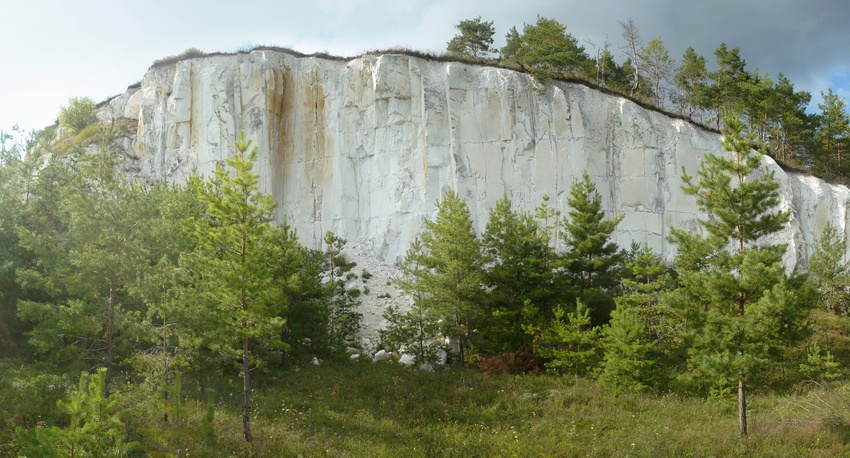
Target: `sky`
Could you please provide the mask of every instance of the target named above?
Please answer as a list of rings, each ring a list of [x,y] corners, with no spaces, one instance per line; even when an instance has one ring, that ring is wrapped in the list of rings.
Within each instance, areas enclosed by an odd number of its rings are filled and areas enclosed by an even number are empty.
[[[4,2],[0,24],[0,131],[17,124],[25,130],[47,127],[55,122],[60,108],[72,97],[89,97],[96,102],[123,92],[128,86],[140,81],[153,61],[194,47],[206,52],[237,50],[256,45],[285,46],[304,53],[321,52],[345,56],[359,55],[365,51],[403,46],[423,51],[443,52],[460,20],[478,17],[492,22],[496,31],[494,46],[501,47],[510,27],[536,22],[537,16],[557,19],[588,50],[609,40],[619,62],[625,58],[618,49],[624,42],[618,20],[633,19],[644,42],[660,37],[677,63],[689,45],[714,65],[714,50],[724,41],[730,48],[738,46],[749,71],[755,69],[773,76],[783,72],[799,90],[809,91],[814,96],[810,111],[816,111],[821,92],[831,88],[844,98],[850,97],[850,0],[342,0],[240,0],[29,0]]]

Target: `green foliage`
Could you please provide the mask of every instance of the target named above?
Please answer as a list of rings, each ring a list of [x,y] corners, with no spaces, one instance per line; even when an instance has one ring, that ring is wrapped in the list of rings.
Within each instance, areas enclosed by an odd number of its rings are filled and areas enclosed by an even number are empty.
[[[586,54],[584,48],[578,45],[578,41],[570,34],[566,32],[566,26],[554,19],[549,19],[538,16],[537,22],[533,24],[524,24],[522,35],[513,27],[506,37],[507,44],[502,49],[503,60],[509,65],[514,62],[522,68],[530,70],[536,75],[543,78],[549,78],[569,74],[577,75],[585,73],[592,63]]]
[[[380,331],[381,343],[391,351],[410,353],[414,355],[414,363],[418,366],[435,363],[437,359],[437,352],[439,348],[436,342],[439,337],[440,326],[435,311],[427,299],[419,279],[426,273],[426,269],[422,262],[423,248],[420,240],[415,239],[406,255],[401,268],[405,276],[396,279],[396,284],[403,291],[411,296],[413,302],[409,311],[405,313],[400,312],[397,308],[392,306],[387,309],[383,316],[388,323],[387,327]]]
[[[828,224],[822,232],[818,246],[809,259],[808,270],[821,296],[820,304],[825,310],[846,316],[850,310],[850,271],[850,267],[844,259],[846,251],[846,242],[833,225]]]
[[[577,294],[593,311],[594,322],[599,325],[606,323],[614,304],[607,291],[616,285],[617,267],[622,261],[622,256],[617,245],[610,241],[610,237],[624,215],[619,215],[610,219],[605,218],[601,198],[588,174],[584,171],[582,181],[573,181],[570,191],[568,217],[562,223],[564,229],[563,239],[568,249],[563,256],[563,265]]]
[[[165,304],[159,315],[176,323],[181,346],[190,349],[209,349],[227,362],[240,361],[244,395],[243,430],[245,440],[250,443],[253,438],[250,426],[250,371],[264,363],[256,351],[286,348],[282,338],[287,298],[283,286],[289,278],[277,276],[282,253],[277,230],[274,225],[274,203],[271,197],[258,192],[258,175],[252,171],[259,150],[241,132],[236,145],[236,154],[224,160],[228,169],[218,166],[213,176],[203,181],[197,176],[190,178],[189,184],[207,209],[204,215],[187,221],[189,233],[196,244],[196,250],[180,257],[180,285],[172,301]]]
[[[717,70],[709,74],[713,84],[708,94],[708,104],[714,110],[716,125],[719,130],[722,120],[743,111],[743,103],[742,84],[748,79],[748,74],[745,68],[746,62],[741,58],[739,48],[728,49],[726,43],[722,43],[715,52]]]
[[[768,122],[766,134],[771,152],[776,159],[786,164],[802,167],[811,168],[806,159],[809,153],[814,117],[807,114],[806,110],[811,100],[811,94],[804,91],[795,91],[793,85],[781,72],[766,100]]]
[[[425,221],[425,229],[421,236],[423,251],[418,261],[425,268],[418,273],[415,280],[416,288],[421,289],[428,305],[441,320],[443,334],[451,338],[457,351],[459,365],[464,365],[471,340],[475,335],[475,330],[481,319],[482,311],[480,304],[483,294],[481,286],[483,279],[479,241],[472,229],[472,222],[468,208],[455,192],[447,191],[442,200],[437,203],[437,214],[435,220]]]
[[[324,269],[328,276],[328,280],[326,286],[330,304],[328,319],[329,349],[332,354],[344,353],[347,347],[356,346],[355,337],[360,328],[362,316],[357,310],[360,303],[358,298],[362,292],[357,288],[346,288],[346,281],[354,278],[352,271],[356,263],[348,261],[342,253],[346,240],[336,236],[331,232],[327,232],[324,241],[326,247]]]
[[[616,390],[641,391],[661,384],[667,374],[658,364],[663,358],[668,367],[676,352],[675,343],[678,337],[673,317],[662,305],[659,300],[660,295],[672,287],[672,277],[662,261],[645,245],[630,257],[625,264],[628,275],[622,279],[623,294],[615,299],[616,307],[612,314],[610,323],[602,329],[605,356],[599,377],[600,382]]]
[[[529,328],[535,335],[534,346],[537,354],[547,360],[546,367],[578,377],[589,373],[594,370],[600,360],[600,340],[601,328],[591,325],[590,311],[581,301],[577,299],[575,311],[566,314],[566,321],[564,309],[556,307],[554,320],[541,330]]]
[[[30,343],[37,352],[55,361],[66,359],[92,360],[106,368],[106,382],[108,391],[114,365],[129,354],[144,309],[135,290],[138,278],[150,272],[150,252],[142,234],[147,222],[154,219],[157,211],[144,196],[140,186],[130,182],[115,171],[117,159],[104,147],[95,153],[81,153],[69,166],[62,162],[53,162],[40,171],[29,198],[26,220],[18,229],[21,245],[35,254],[37,262],[19,270],[19,282],[32,295],[18,303],[19,317],[36,325],[30,333]]]
[[[647,329],[646,323],[638,314],[636,309],[624,307],[619,307],[613,311],[610,323],[603,328],[603,345],[605,354],[598,379],[600,383],[616,391],[633,391],[637,392],[646,390],[652,385],[653,367],[656,363],[652,354],[656,341],[646,341]]]
[[[826,94],[822,93],[823,102],[817,105],[821,112],[816,116],[816,128],[813,140],[812,162],[812,170],[819,175],[831,179],[842,177],[846,178],[850,170],[846,163],[850,149],[850,119],[844,99],[833,92],[831,87]]]
[[[806,378],[812,380],[833,380],[840,376],[840,369],[832,354],[827,350],[824,354],[819,346],[816,342],[809,346],[807,350],[806,361],[800,364],[801,375]]]
[[[570,191],[568,219],[564,219],[563,225],[564,229],[563,237],[567,247],[567,251],[564,258],[565,266],[576,284],[587,290],[614,286],[617,273],[615,267],[622,259],[618,246],[609,239],[624,215],[609,219],[605,218],[601,197],[585,170],[582,180],[573,182]]]
[[[531,344],[530,336],[523,329],[523,325],[540,324],[543,319],[543,311],[549,311],[553,296],[551,261],[547,259],[549,248],[536,220],[529,214],[515,212],[508,197],[504,196],[490,212],[488,224],[482,238],[482,248],[483,262],[486,266],[484,280],[488,290],[487,310],[489,315],[485,321],[484,330],[488,346],[496,353],[516,351]]]
[[[19,353],[24,339],[23,331],[24,327],[17,316],[17,302],[24,294],[20,285],[16,280],[16,271],[25,267],[31,262],[32,256],[20,243],[17,229],[23,222],[25,209],[33,179],[31,175],[41,163],[40,152],[34,146],[35,134],[27,134],[15,126],[9,131],[0,131],[0,357],[10,357]],[[24,152],[31,147],[33,152],[23,157]]]
[[[695,113],[701,113],[703,109],[707,108],[707,92],[709,87],[708,74],[706,67],[706,59],[695,51],[693,47],[688,47],[684,53],[681,65],[676,69],[674,77],[675,85],[679,92],[673,97],[674,101],[679,107],[680,113],[693,119]]]
[[[622,306],[634,309],[641,321],[646,323],[647,329],[644,338],[647,341],[668,340],[672,338],[672,318],[669,311],[664,308],[659,297],[674,286],[674,281],[670,269],[665,264],[648,246],[644,245],[630,254],[625,262],[625,271],[621,281],[623,292],[616,300],[618,307]]]
[[[779,230],[789,220],[789,212],[774,210],[778,203],[778,185],[770,171],[760,176],[754,173],[760,163],[760,155],[749,148],[750,141],[742,136],[742,123],[729,117],[723,143],[730,155],[726,157],[707,154],[699,170],[697,183],[685,173],[683,190],[687,194],[696,196],[699,209],[711,217],[699,221],[707,233],[706,237],[677,229],[673,230],[671,239],[680,246],[676,262],[679,286],[676,292],[668,296],[668,305],[675,309],[687,327],[689,343],[689,367],[716,389],[728,388],[736,379],[739,391],[740,433],[746,435],[745,383],[756,381],[772,365],[778,363],[784,350],[792,346],[807,333],[805,321],[812,299],[803,282],[785,273],[781,261],[786,246],[761,245],[764,237]]]
[[[481,57],[483,53],[490,52],[495,32],[492,21],[482,21],[480,15],[478,18],[460,21],[455,27],[460,33],[453,38],[448,44],[447,51],[453,53],[470,56],[476,58]]]
[[[96,107],[93,101],[87,97],[72,97],[69,101],[67,106],[61,106],[58,118],[59,125],[76,133],[82,132],[85,128],[97,122]]]
[[[85,372],[81,374],[78,388],[71,392],[67,401],[60,401],[56,404],[60,410],[70,416],[70,424],[66,427],[38,427],[27,431],[19,428],[17,435],[23,446],[22,453],[34,456],[57,457],[63,456],[82,457],[125,456],[136,447],[136,443],[128,442],[124,424],[120,417],[123,413],[119,407],[119,397],[115,395],[107,398],[105,388],[106,370],[102,369],[90,376]]]
[[[326,258],[325,254],[317,250],[309,250],[299,243],[295,233],[285,225],[277,231],[279,240],[275,244],[281,248],[277,266],[279,276],[289,279],[282,285],[282,290],[288,298],[285,314],[286,326],[283,331],[283,340],[285,344],[283,351],[283,366],[311,359],[315,354],[324,357],[329,355],[333,347],[329,330],[331,307],[327,285],[323,284],[322,279],[325,274],[324,265]]]

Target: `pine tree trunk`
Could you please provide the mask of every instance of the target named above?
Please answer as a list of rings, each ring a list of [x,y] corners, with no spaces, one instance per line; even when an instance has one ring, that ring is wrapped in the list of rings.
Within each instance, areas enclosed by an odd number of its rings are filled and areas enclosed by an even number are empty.
[[[463,336],[463,332],[457,332],[458,337],[457,341],[458,347],[458,351],[460,354],[460,367],[463,368],[466,364],[466,360],[464,357],[464,353],[466,353],[466,348],[464,348]],[[455,315],[455,323],[457,323],[458,331],[460,331],[460,326],[462,322],[460,318],[460,314],[459,313]]]
[[[114,317],[116,301],[116,294],[114,280],[110,279],[109,302],[107,313],[107,326],[106,347],[107,352],[106,357],[106,367],[104,393],[105,397],[109,397],[110,391],[110,383],[112,368],[114,357],[114,347],[113,343],[114,329]]]
[[[243,337],[243,352],[242,356],[243,368],[243,392],[244,396],[243,417],[243,432],[246,442],[252,442],[252,435],[250,422],[251,400],[251,394],[249,372],[248,341],[248,337]]]
[[[738,408],[739,430],[740,436],[745,437],[747,436],[747,422],[746,401],[746,397],[743,373],[739,371],[738,392]]]

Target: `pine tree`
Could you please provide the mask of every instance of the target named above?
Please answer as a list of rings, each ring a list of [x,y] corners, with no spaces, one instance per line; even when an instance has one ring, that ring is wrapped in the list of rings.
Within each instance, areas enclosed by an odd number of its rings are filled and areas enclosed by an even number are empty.
[[[666,352],[662,348],[668,345],[672,334],[668,329],[670,320],[667,311],[660,306],[659,295],[672,286],[672,279],[663,262],[645,245],[624,263],[629,276],[622,278],[623,294],[615,298],[616,308],[612,313],[610,323],[602,329],[605,357],[600,375],[600,381],[611,386],[632,391],[643,391],[659,381],[661,375],[654,369],[658,361],[666,353],[672,353],[672,349],[666,347]]]
[[[846,178],[850,173],[850,167],[846,166],[847,153],[850,148],[850,116],[847,112],[845,101],[830,88],[827,93],[821,93],[824,101],[818,105],[820,112],[816,117],[817,124],[814,139],[814,151],[812,168],[814,172],[829,179]]]
[[[206,347],[227,361],[240,361],[243,388],[243,436],[248,443],[253,440],[250,417],[252,408],[250,372],[261,363],[251,345],[258,349],[281,349],[285,346],[281,340],[286,301],[275,275],[275,252],[274,203],[270,195],[263,195],[258,190],[258,175],[252,171],[258,151],[240,132],[235,155],[225,160],[226,168],[218,166],[213,176],[205,180],[192,176],[189,183],[207,208],[204,216],[187,221],[188,228],[197,245],[196,251],[182,256],[183,285],[174,299],[161,313],[180,324],[181,343],[189,348]]]
[[[576,299],[566,271],[563,267],[564,261],[562,252],[564,233],[562,212],[549,204],[550,199],[549,195],[544,195],[540,204],[535,208],[533,216],[537,226],[537,236],[543,248],[542,259],[540,266],[541,272],[541,292],[545,293],[540,296],[538,303],[533,304],[539,309],[542,320],[547,321],[554,319],[554,311],[559,304],[571,303]]]
[[[729,49],[724,42],[714,52],[718,69],[710,74],[712,84],[708,92],[707,104],[714,108],[715,114],[716,127],[720,129],[721,123],[724,118],[733,114],[741,112],[743,99],[741,86],[749,77],[746,67],[746,63],[740,56],[740,52],[737,47]]]
[[[359,330],[362,315],[356,310],[360,303],[358,298],[361,292],[359,288],[346,288],[346,282],[355,276],[351,271],[356,265],[356,263],[348,261],[342,252],[347,241],[331,232],[327,232],[324,241],[326,247],[324,255],[324,269],[328,276],[326,287],[329,302],[328,317],[329,350],[334,354],[343,352]]]
[[[27,136],[16,126],[10,131],[0,131],[0,356],[12,356],[19,352],[21,343],[25,341],[24,328],[17,315],[17,301],[24,296],[15,271],[28,268],[33,260],[32,253],[22,247],[18,235],[18,228],[24,223],[24,214],[30,187],[34,177],[34,173],[43,162],[43,158],[34,145],[34,135]]]
[[[650,387],[652,375],[652,369],[656,362],[652,354],[656,341],[646,341],[647,325],[638,314],[638,310],[627,306],[622,306],[618,303],[617,308],[611,313],[611,322],[602,329],[602,345],[604,349],[604,357],[599,377],[599,382],[617,391],[621,390],[638,392],[646,390]]]
[[[502,64],[507,66],[514,67],[520,66],[519,57],[522,46],[522,38],[516,27],[514,25],[505,36],[505,46],[500,49]]]
[[[395,284],[403,291],[411,296],[412,302],[410,310],[406,312],[401,312],[395,307],[390,306],[383,316],[388,323],[387,327],[380,331],[381,342],[394,351],[405,351],[414,355],[414,363],[418,366],[435,363],[438,348],[434,343],[439,333],[439,326],[438,319],[422,288],[420,281],[426,274],[427,269],[422,262],[423,249],[420,239],[415,239],[408,250],[401,266],[403,276],[396,279]]]
[[[97,153],[82,153],[68,166],[56,162],[48,166],[33,194],[32,210],[43,214],[28,213],[33,217],[18,231],[23,245],[34,252],[40,261],[31,268],[21,270],[19,281],[32,292],[38,291],[31,300],[23,300],[18,303],[19,316],[36,323],[29,340],[38,351],[55,358],[75,354],[81,360],[94,360],[105,368],[106,394],[110,392],[111,375],[119,357],[118,348],[124,334],[140,324],[144,306],[134,292],[139,280],[151,267],[149,248],[142,238],[146,223],[157,212],[146,199],[140,186],[125,179],[115,169],[118,160],[106,149],[107,139]]]
[[[763,245],[763,237],[779,231],[789,218],[789,212],[774,209],[779,203],[778,184],[771,173],[759,170],[761,155],[749,149],[751,138],[742,137],[743,125],[734,117],[729,117],[722,144],[731,156],[707,154],[699,170],[697,183],[684,172],[685,194],[696,196],[699,209],[711,217],[699,220],[707,235],[692,234],[675,228],[670,239],[680,245],[676,261],[679,288],[668,297],[668,303],[688,326],[689,366],[720,390],[727,389],[736,382],[738,390],[739,431],[742,436],[747,434],[746,385],[771,363],[779,354],[803,336],[805,328],[803,320],[808,312],[807,298],[797,279],[788,277],[781,263],[785,245]]]
[[[771,123],[768,128],[769,147],[774,157],[786,164],[796,165],[802,167],[810,167],[807,154],[811,148],[811,134],[814,115],[807,115],[806,110],[811,100],[811,94],[805,91],[795,91],[792,83],[780,72],[767,101],[768,108],[767,110]]]
[[[95,457],[110,456],[126,456],[135,449],[138,444],[128,441],[124,425],[120,417],[119,400],[116,396],[106,399],[106,369],[102,368],[90,376],[86,371],[81,374],[77,389],[70,392],[68,400],[57,402],[58,409],[70,417],[70,424],[64,428],[56,427],[38,427],[26,432],[20,428],[15,432],[25,449],[21,451],[31,456],[91,456]]]
[[[828,224],[822,233],[816,250],[809,259],[808,270],[820,293],[822,307],[831,312],[843,315],[850,313],[850,294],[848,290],[850,286],[850,266],[844,259],[846,251],[846,244],[844,239],[833,225]]]
[[[549,78],[569,74],[583,74],[588,67],[592,66],[592,62],[578,42],[571,34],[567,33],[565,26],[556,20],[539,17],[535,24],[524,24],[521,36],[513,28],[508,35],[506,45],[502,50],[503,58],[510,59],[515,58],[520,67],[544,78]]]
[[[567,247],[565,258],[566,269],[571,273],[577,285],[587,290],[609,287],[615,285],[616,275],[614,268],[622,259],[617,245],[610,241],[611,235],[624,216],[620,215],[611,219],[605,218],[601,197],[585,170],[581,181],[576,181],[572,184],[568,204],[570,208],[568,212],[569,218],[563,221],[564,232],[563,237]]]
[[[707,109],[708,72],[706,68],[706,59],[700,55],[690,46],[685,52],[683,56],[681,65],[676,69],[674,77],[675,84],[679,92],[675,98],[675,102],[680,106],[680,114],[693,118],[695,114],[700,113],[700,121],[702,121],[702,110]]]
[[[564,373],[571,373],[577,378],[588,373],[593,370],[600,361],[600,328],[591,325],[590,310],[578,299],[576,303],[575,311],[567,313],[559,306],[554,312],[555,316],[553,321],[541,329],[527,328],[535,335],[534,342],[535,352],[541,357],[547,360],[546,367]]]
[[[623,217],[623,214],[610,219],[605,218],[601,197],[585,171],[582,180],[573,182],[570,192],[568,218],[563,220],[564,231],[562,235],[568,249],[563,256],[563,265],[570,278],[574,297],[580,297],[592,311],[595,323],[600,324],[606,322],[614,304],[608,290],[616,285],[617,267],[623,260],[617,245],[610,241],[611,235]]]
[[[443,333],[452,339],[456,345],[460,365],[464,366],[469,346],[482,316],[481,305],[483,294],[482,286],[483,280],[479,242],[472,229],[472,222],[468,208],[455,192],[450,190],[437,205],[437,214],[435,220],[425,222],[425,230],[421,236],[423,249],[422,263],[428,270],[419,278],[418,283],[434,311],[442,320]]]
[[[631,256],[625,263],[626,274],[621,280],[623,293],[615,299],[619,308],[621,306],[634,309],[640,321],[646,324],[646,335],[642,337],[646,342],[656,341],[667,338],[669,323],[668,311],[662,308],[660,301],[660,295],[673,287],[673,279],[671,273],[663,261],[648,246],[644,245]]]
[[[483,53],[490,52],[495,32],[492,21],[482,21],[480,15],[478,18],[460,21],[455,27],[460,33],[453,38],[448,44],[447,51],[462,55],[467,55],[476,58],[481,57]]]
[[[484,327],[487,339],[497,352],[515,351],[521,347],[530,345],[529,335],[522,328],[523,324],[541,321],[540,306],[548,304],[552,299],[553,292],[550,285],[551,273],[546,257],[548,248],[540,235],[537,223],[530,215],[517,213],[505,195],[490,212],[488,223],[482,238],[482,250],[485,266],[485,282],[489,290],[487,303],[488,313]]]

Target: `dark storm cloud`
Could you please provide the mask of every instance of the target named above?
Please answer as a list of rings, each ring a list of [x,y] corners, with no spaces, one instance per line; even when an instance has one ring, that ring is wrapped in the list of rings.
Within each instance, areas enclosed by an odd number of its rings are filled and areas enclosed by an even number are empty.
[[[567,30],[588,48],[587,40],[601,45],[607,37],[615,51],[624,42],[618,20],[634,19],[645,43],[660,35],[672,57],[679,61],[686,48],[692,46],[713,65],[715,49],[724,41],[729,48],[739,47],[748,69],[768,73],[773,77],[782,72],[793,82],[798,90],[809,90],[817,100],[821,91],[826,91],[831,79],[850,72],[850,0],[828,0],[794,1],[788,0],[594,0],[590,1],[531,1],[516,5],[504,3],[479,14],[493,21],[503,35],[513,25],[520,29],[523,22],[535,22],[537,14],[556,19],[567,26]]]

